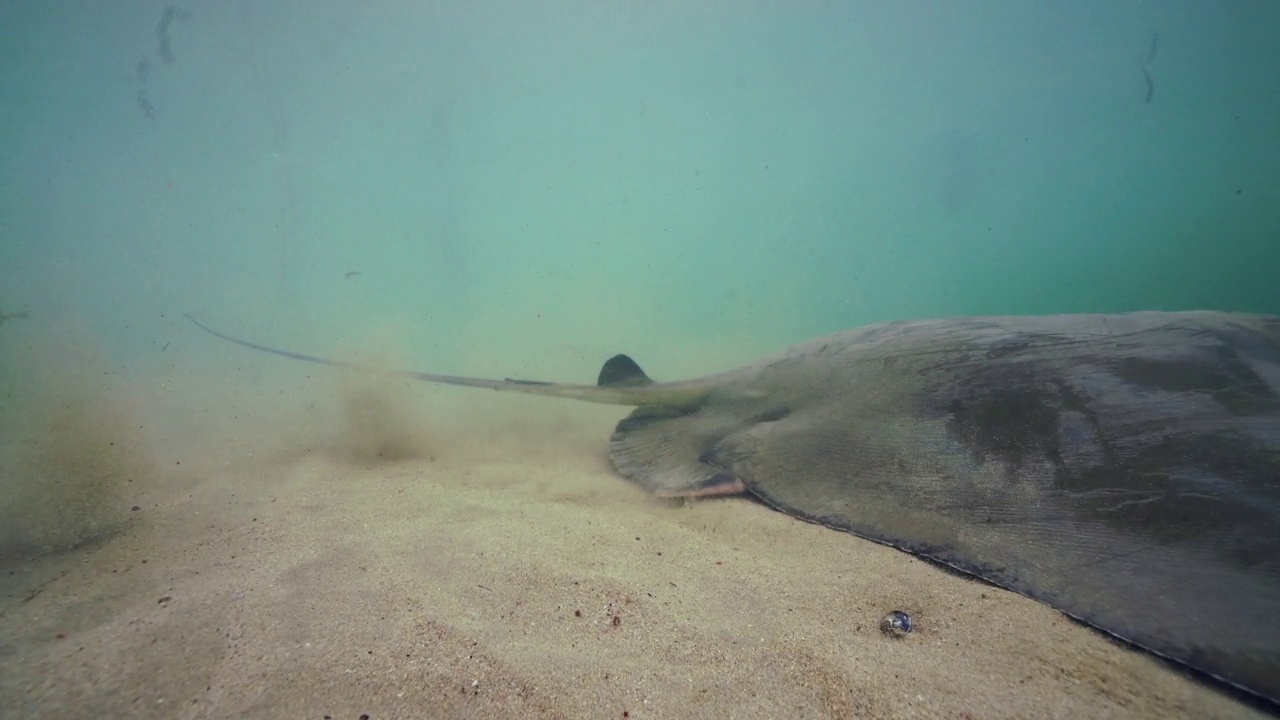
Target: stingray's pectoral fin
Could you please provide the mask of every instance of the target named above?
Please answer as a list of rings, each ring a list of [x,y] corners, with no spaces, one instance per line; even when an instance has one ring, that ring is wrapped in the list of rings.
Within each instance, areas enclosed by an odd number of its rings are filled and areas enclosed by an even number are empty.
[[[701,497],[738,494],[745,490],[745,486],[736,476],[722,468],[705,463],[699,458],[724,435],[723,423],[696,412],[659,406],[640,406],[619,423],[610,441],[609,451],[612,462],[620,474],[636,482],[658,497]]]

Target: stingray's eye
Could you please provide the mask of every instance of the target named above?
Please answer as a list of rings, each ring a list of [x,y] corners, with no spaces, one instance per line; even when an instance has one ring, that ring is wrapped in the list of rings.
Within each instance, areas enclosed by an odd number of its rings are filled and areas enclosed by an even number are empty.
[[[912,631],[912,622],[910,617],[907,613],[896,610],[891,612],[881,621],[880,628],[882,632],[887,636],[895,638],[902,638]]]

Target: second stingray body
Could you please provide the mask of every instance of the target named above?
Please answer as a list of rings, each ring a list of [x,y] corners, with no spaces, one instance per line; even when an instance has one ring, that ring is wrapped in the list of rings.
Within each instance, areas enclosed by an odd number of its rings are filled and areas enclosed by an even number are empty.
[[[1094,627],[1274,702],[1280,702],[1280,317],[1206,312],[939,319],[876,325],[819,338],[744,368],[691,381],[655,384],[625,355],[607,362],[596,386],[389,372],[428,381],[637,406],[616,428],[608,449],[617,471],[661,496],[693,496],[748,492],[783,512],[927,557],[1050,605]],[[309,362],[360,367],[233,339],[208,331],[247,347]]]

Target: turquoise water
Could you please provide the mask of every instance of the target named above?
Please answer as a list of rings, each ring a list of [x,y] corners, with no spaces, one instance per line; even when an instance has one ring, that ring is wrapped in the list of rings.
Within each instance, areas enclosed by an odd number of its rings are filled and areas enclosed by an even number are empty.
[[[9,3],[1,21],[0,310],[27,309],[31,326],[74,316],[123,367],[168,352],[223,353],[180,322],[183,311],[260,339],[312,350],[326,350],[384,321],[415,329],[402,339],[413,362],[435,370],[539,373],[565,380],[589,379],[604,356],[624,349],[669,372],[706,370],[827,331],[878,321],[944,315],[1206,308],[1280,313],[1275,271],[1280,259],[1279,4],[1258,2],[700,3],[192,3],[163,27],[174,63],[160,57],[162,3]],[[1147,103],[1144,62],[1155,91]]]
[[[1224,714],[1156,665],[1130,663],[1117,645],[1013,605],[905,557],[879,560],[862,545],[835,545],[736,506],[639,500],[606,458],[605,442],[624,410],[354,376],[246,350],[198,331],[184,313],[231,335],[290,350],[448,374],[590,383],[610,355],[627,352],[657,381],[724,370],[819,334],[888,320],[967,315],[1205,309],[1280,313],[1280,4],[1274,0],[692,0],[372,0],[129,0],[0,1],[0,602],[0,715],[162,717],[272,707],[265,718],[374,699],[410,718],[435,702],[506,696],[551,716],[558,701],[624,716],[655,699],[653,717],[777,702],[763,717],[805,713],[810,699],[833,714],[975,716]],[[907,645],[888,652],[857,635],[894,610],[910,613],[932,660]]]

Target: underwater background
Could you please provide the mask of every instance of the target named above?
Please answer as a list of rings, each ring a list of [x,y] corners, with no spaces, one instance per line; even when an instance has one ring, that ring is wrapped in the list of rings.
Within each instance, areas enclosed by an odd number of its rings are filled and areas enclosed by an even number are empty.
[[[688,717],[725,711],[739,717],[1242,717],[1241,706],[1031,600],[950,575],[898,551],[799,521],[742,498],[668,505],[618,476],[605,450],[623,410],[336,371],[247,350],[202,333],[185,315],[238,338],[302,353],[441,374],[592,384],[607,357],[627,352],[658,382],[723,371],[824,333],[893,320],[951,316],[1205,309],[1280,314],[1280,4],[1271,0],[614,1],[0,0],[0,715],[6,717],[172,717],[190,702],[189,717],[468,717]],[[874,628],[890,609],[910,613],[916,640],[898,643]]]
[[[208,343],[180,323],[184,311],[261,340],[322,350],[380,321],[401,322],[408,356],[437,370],[554,372],[559,380],[588,379],[607,354],[626,349],[657,367],[701,371],[829,331],[880,321],[933,316],[1200,308],[1280,313],[1280,74],[1280,6],[1272,2],[656,2],[404,2],[6,3],[1,12],[0,308],[37,324],[71,314],[88,326],[118,364],[154,361],[164,343]]]

